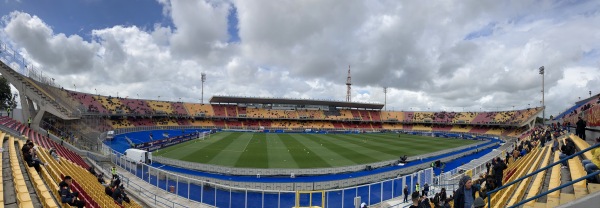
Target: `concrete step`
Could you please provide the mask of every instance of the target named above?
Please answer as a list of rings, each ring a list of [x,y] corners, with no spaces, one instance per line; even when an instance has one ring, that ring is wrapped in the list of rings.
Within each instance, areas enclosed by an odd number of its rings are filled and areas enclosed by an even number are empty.
[[[588,185],[588,191],[590,194],[593,193],[600,191],[600,184],[590,183]]]
[[[547,204],[546,203],[538,202],[536,203],[535,204],[534,208],[546,208],[547,206]]]
[[[573,194],[561,193],[560,196],[560,205],[565,204],[574,200],[575,200],[575,195]]]
[[[546,201],[547,207],[555,207],[559,205],[559,198],[553,197],[547,197],[547,203]]]

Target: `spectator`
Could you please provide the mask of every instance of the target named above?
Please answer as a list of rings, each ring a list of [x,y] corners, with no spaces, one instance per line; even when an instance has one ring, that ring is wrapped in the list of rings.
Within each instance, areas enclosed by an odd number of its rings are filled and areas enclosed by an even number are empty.
[[[403,188],[404,200],[403,202],[405,203],[409,201],[407,199],[408,197],[409,192],[408,189],[408,185],[405,185],[404,190]]]
[[[97,176],[96,176],[99,183],[103,185],[107,184],[106,183],[104,179],[104,173],[100,172],[102,173],[97,174]]]
[[[112,194],[112,198],[120,204],[124,201],[128,203],[130,203],[130,201],[128,197],[125,192],[125,189],[123,185],[121,185],[114,189],[114,190]]]
[[[454,208],[468,208],[472,207],[474,202],[475,196],[475,194],[478,190],[474,187],[472,185],[471,177],[465,175],[461,179],[459,183],[459,187],[454,196]]]
[[[76,192],[71,192],[70,187],[72,183],[72,178],[69,176],[65,176],[63,180],[59,184],[59,191],[62,203],[67,203],[72,206],[75,206],[79,208],[83,208],[85,206],[85,202],[82,201],[77,199],[80,193]]]
[[[120,185],[121,181],[119,178],[120,177],[118,177],[114,178],[111,182],[111,185],[114,187],[118,187]]]
[[[474,202],[473,207],[476,208],[483,208],[485,205],[485,203],[481,197],[477,197]]]
[[[88,170],[92,175],[97,176],[97,174],[93,166],[90,166],[88,169]]]
[[[493,175],[495,179],[496,185],[498,187],[502,186],[503,172],[507,167],[507,166],[498,156],[495,160],[495,163],[493,169]]]
[[[591,160],[582,160],[582,163],[587,173],[589,174],[593,172],[598,171],[600,166],[600,147],[592,150],[591,149],[592,156]],[[600,137],[598,138],[596,138],[596,144],[599,144],[600,142]],[[595,183],[595,180],[591,180],[589,181],[594,181]]]
[[[49,153],[59,164],[60,162],[60,158],[57,153],[55,149],[53,148],[55,147],[51,147],[49,151]]]
[[[481,192],[480,196],[485,199],[487,196],[487,192],[491,191],[497,188],[496,184],[496,180],[492,175],[488,175],[487,177],[486,175],[486,183],[484,187]]]
[[[429,189],[429,187],[428,183],[426,183],[423,188],[422,195],[423,196],[427,197],[428,195]]]
[[[578,117],[578,121],[576,123],[576,135],[579,137],[584,140],[586,139],[585,133],[586,123],[582,118],[583,117]]]
[[[561,152],[559,155],[559,159],[561,160],[575,153],[576,149],[574,142],[569,138],[567,138],[566,137],[565,142],[561,147]],[[568,165],[567,161],[563,161],[562,164],[562,168],[567,168],[568,166]]]
[[[105,187],[105,192],[108,196],[112,197],[114,191],[114,187],[111,185]]]
[[[42,164],[42,161],[38,159],[35,155],[35,149],[33,148],[29,148],[29,153],[25,155],[24,154],[24,158],[29,167],[34,167],[35,170],[39,173],[40,173],[41,169],[40,165]]]
[[[445,202],[448,198],[447,195],[446,191],[447,192],[445,188],[442,188],[440,192],[440,201],[442,204],[445,203]]]

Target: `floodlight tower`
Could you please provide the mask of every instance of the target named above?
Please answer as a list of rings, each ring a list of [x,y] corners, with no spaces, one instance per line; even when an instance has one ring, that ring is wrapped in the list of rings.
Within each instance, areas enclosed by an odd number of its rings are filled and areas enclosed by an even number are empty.
[[[384,111],[386,111],[387,101],[387,93],[388,87],[386,86],[383,87],[384,97]]]
[[[539,74],[542,75],[542,100],[543,116],[542,120],[543,122],[543,126],[545,123],[545,103],[544,96],[545,98],[544,85],[544,66],[541,66],[539,69]]]
[[[201,83],[202,81],[201,90],[201,102],[203,105],[203,98],[204,84],[206,80],[206,73],[202,72],[201,75]]]
[[[348,70],[348,75],[346,84],[347,86],[347,90],[346,101],[349,102],[351,101],[351,77],[350,64]]]

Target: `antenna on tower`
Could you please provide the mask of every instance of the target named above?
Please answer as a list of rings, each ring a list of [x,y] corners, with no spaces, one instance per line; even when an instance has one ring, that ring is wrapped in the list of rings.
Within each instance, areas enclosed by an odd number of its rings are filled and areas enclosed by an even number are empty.
[[[351,73],[350,66],[349,64],[348,71],[348,75],[346,84],[347,86],[347,91],[346,100],[347,102],[351,102]]]

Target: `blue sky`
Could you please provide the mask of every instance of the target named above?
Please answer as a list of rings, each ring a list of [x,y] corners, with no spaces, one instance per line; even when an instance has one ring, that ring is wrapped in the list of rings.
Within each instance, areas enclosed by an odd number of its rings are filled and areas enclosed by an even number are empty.
[[[117,25],[129,26],[134,25],[140,28],[146,29],[151,29],[157,24],[174,28],[171,18],[163,16],[163,7],[159,2],[152,0],[60,0],[25,1],[4,0],[0,5],[0,14],[8,14],[13,11],[19,11],[38,16],[51,26],[55,33],[63,33],[69,35],[77,34],[87,40],[91,38],[90,34],[91,30],[107,28]],[[237,9],[232,5],[228,19],[228,32],[230,36],[229,42],[240,42],[237,26]]]

